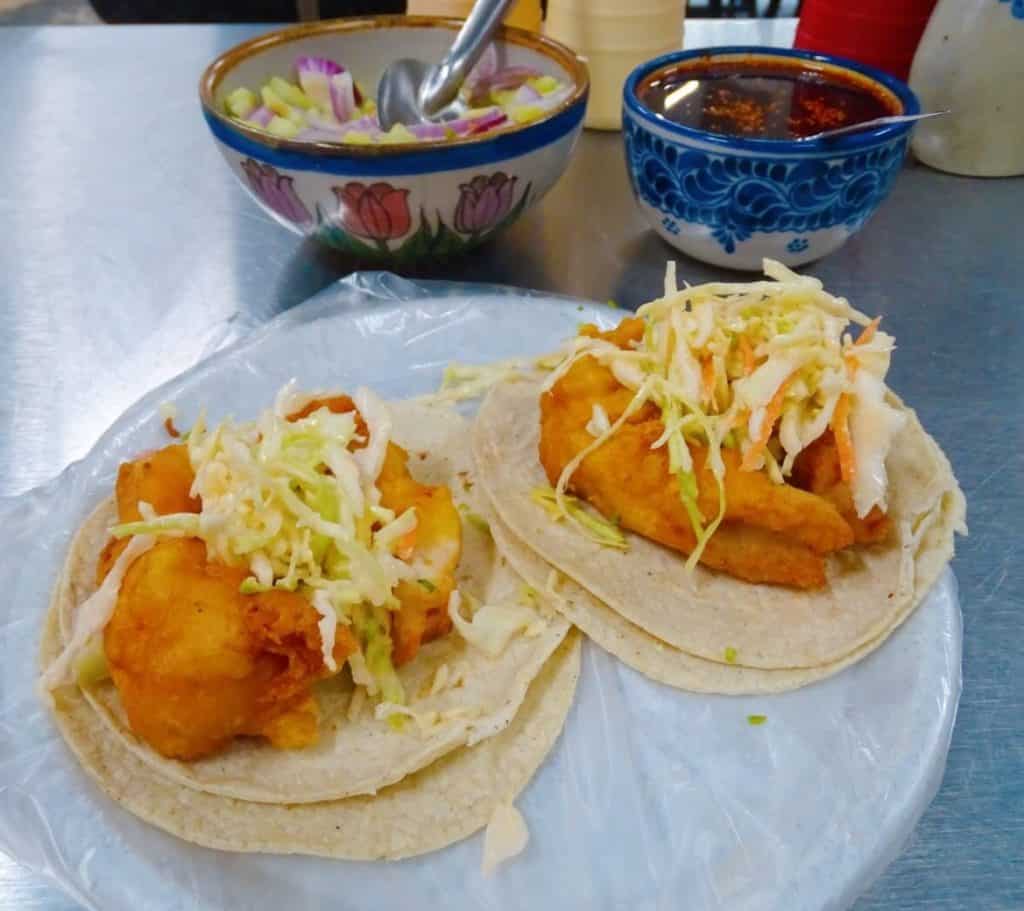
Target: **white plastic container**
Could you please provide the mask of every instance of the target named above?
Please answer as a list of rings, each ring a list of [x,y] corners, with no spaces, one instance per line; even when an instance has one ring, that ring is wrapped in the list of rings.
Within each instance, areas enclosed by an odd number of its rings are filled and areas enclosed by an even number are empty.
[[[923,163],[940,170],[970,176],[998,177],[1024,174],[1024,1],[1011,0],[940,0],[918,47],[909,81],[925,110],[950,110],[951,114],[918,123],[912,143],[913,152]]]
[[[591,79],[591,90],[585,124],[588,128],[618,130],[621,126],[621,93],[626,77],[638,64],[682,47],[684,24],[685,0],[549,0],[545,29],[547,35],[569,46],[588,59]]]

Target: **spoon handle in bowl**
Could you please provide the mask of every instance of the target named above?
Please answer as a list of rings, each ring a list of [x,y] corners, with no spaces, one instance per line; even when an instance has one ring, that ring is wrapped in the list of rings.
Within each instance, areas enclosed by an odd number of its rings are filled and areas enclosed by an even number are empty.
[[[799,141],[808,141],[822,139],[829,139],[867,130],[875,129],[884,126],[913,122],[943,115],[950,111],[936,111],[907,115],[891,115],[827,130],[799,138]]]
[[[492,38],[514,0],[476,0],[474,5],[447,55],[437,67],[428,74],[421,87],[419,101],[422,110],[429,118],[454,99],[460,87]]]

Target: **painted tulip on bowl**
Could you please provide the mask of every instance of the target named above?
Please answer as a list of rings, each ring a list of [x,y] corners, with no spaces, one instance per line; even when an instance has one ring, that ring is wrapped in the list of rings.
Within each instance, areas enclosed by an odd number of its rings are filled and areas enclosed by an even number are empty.
[[[378,263],[385,261],[403,265],[426,260],[439,262],[461,254],[481,243],[502,227],[516,219],[532,198],[532,181],[515,198],[518,178],[499,171],[491,176],[477,175],[464,184],[452,184],[452,198],[430,211],[424,206],[415,207],[410,200],[413,190],[382,181],[368,183],[353,181],[330,188],[337,206],[329,212],[316,204],[317,236],[324,242],[363,261]]]
[[[409,190],[396,188],[384,181],[367,185],[360,182],[350,182],[344,186],[332,188],[338,202],[342,225],[351,235],[375,241],[383,252],[387,251],[386,241],[399,239],[409,231],[411,222],[408,200]]]
[[[254,194],[269,208],[280,217],[293,224],[303,228],[313,224],[313,218],[308,209],[295,192],[293,177],[280,175],[271,165],[260,163],[249,157],[241,163],[241,167]]]
[[[466,234],[478,234],[497,226],[512,210],[514,189],[517,179],[499,171],[489,177],[477,175],[467,184],[459,185],[460,193],[454,215],[454,226],[457,231]]]

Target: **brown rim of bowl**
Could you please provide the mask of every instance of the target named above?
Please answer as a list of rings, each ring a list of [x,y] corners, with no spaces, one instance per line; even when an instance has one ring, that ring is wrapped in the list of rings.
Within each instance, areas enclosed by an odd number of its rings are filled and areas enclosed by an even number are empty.
[[[323,141],[302,141],[277,137],[242,123],[223,112],[215,102],[216,92],[224,78],[245,59],[266,49],[316,35],[355,32],[396,27],[459,29],[463,23],[462,19],[428,16],[380,15],[375,16],[306,23],[281,28],[241,43],[222,53],[204,71],[198,85],[203,110],[227,127],[260,144],[310,155],[369,157],[388,156],[417,151],[466,146],[526,130],[550,120],[579,102],[588,93],[589,75],[585,61],[568,47],[545,36],[518,27],[500,26],[496,37],[500,40],[535,50],[556,61],[569,73],[576,88],[571,96],[539,120],[498,132],[437,142],[411,142],[369,146]]]

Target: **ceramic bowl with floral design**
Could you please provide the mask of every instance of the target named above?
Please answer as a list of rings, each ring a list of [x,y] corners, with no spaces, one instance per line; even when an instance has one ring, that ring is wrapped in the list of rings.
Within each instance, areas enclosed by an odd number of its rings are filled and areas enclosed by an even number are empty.
[[[589,83],[585,63],[570,49],[524,30],[502,27],[495,42],[500,66],[530,66],[573,87],[569,97],[539,120],[498,132],[431,144],[407,143],[371,146],[281,139],[231,118],[224,110],[224,100],[235,88],[265,84],[271,76],[287,74],[299,55],[328,57],[341,63],[371,92],[388,63],[402,57],[441,60],[462,21],[429,17],[380,16],[307,24],[281,29],[241,44],[218,57],[202,75],[200,93],[204,116],[228,165],[256,202],[279,222],[298,234],[310,236],[360,259],[396,266],[441,259],[469,250],[507,226],[547,193],[565,170],[582,126]]]
[[[701,57],[719,63],[779,58],[801,61],[807,69],[837,69],[851,80],[868,80],[874,91],[892,99],[892,110],[911,115],[920,111],[918,99],[905,83],[871,67],[814,52],[733,46],[672,53],[645,63],[630,73],[623,90],[623,129],[628,173],[637,202],[653,229],[671,245],[696,259],[728,268],[760,271],[765,256],[795,267],[834,252],[865,224],[885,199],[904,160],[912,124],[889,125],[831,139],[801,140],[741,137],[716,133],[677,123],[652,110],[640,100],[638,89],[660,73]]]

